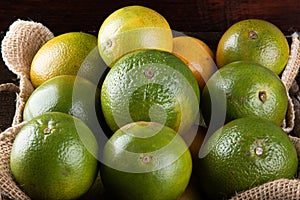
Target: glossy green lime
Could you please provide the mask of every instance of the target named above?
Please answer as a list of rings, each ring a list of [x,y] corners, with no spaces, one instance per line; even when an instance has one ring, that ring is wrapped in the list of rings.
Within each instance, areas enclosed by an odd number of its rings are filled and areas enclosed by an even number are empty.
[[[256,63],[245,61],[236,61],[225,66],[220,69],[209,79],[205,88],[202,94],[201,106],[203,115],[207,122],[214,119],[210,119],[212,107],[220,107],[212,112],[226,112],[226,122],[243,117],[258,117],[272,121],[279,125],[281,125],[286,114],[288,103],[288,99],[285,87],[279,77],[272,71]],[[219,97],[223,95],[223,99]],[[223,109],[220,105],[223,105]]]
[[[105,146],[103,156],[103,162],[100,166],[100,172],[104,186],[108,190],[110,195],[118,199],[129,200],[172,200],[176,199],[183,193],[189,182],[192,169],[192,159],[188,147],[180,135],[170,128],[154,122],[135,122],[124,126],[113,134]]]
[[[101,103],[104,116],[107,123],[114,132],[126,124],[137,121],[151,121],[160,123],[172,128],[179,132],[183,132],[189,129],[195,122],[199,113],[199,109],[200,93],[197,81],[189,68],[178,58],[170,53],[157,50],[140,50],[128,54],[124,56],[114,65],[105,78],[101,91]]]
[[[58,112],[50,112],[39,116],[27,122],[17,135],[13,144],[11,154],[10,165],[13,176],[21,188],[33,199],[75,199],[87,192],[93,183],[97,175],[98,169],[98,162],[96,158],[98,148],[96,139],[90,129],[79,119],[67,114]]]
[[[99,113],[100,107],[100,102],[99,98],[100,92],[96,85],[85,79],[78,76],[68,75],[60,75],[62,76],[57,76],[45,82],[37,88],[33,92],[26,103],[23,114],[23,118],[26,122],[38,116],[47,112],[61,112],[69,114],[75,116],[83,121],[95,132],[98,126],[98,121],[97,117]]]
[[[232,62],[242,60],[251,61],[260,64],[265,67],[273,71],[277,74],[281,73],[286,65],[289,58],[290,48],[287,40],[284,34],[278,27],[271,23],[267,21],[259,19],[245,19],[247,20],[242,20],[234,24],[226,30],[226,31],[222,36],[218,44],[216,54],[216,61],[219,68],[223,67],[223,66]]]
[[[296,150],[286,133],[277,125],[267,120],[251,117],[253,118],[242,118],[234,120],[225,125],[210,136],[206,143],[202,147],[199,162],[195,171],[200,176],[198,177],[203,192],[207,195],[205,199],[228,199],[237,192],[243,191],[273,180],[284,178],[290,179],[294,177],[297,171],[298,165],[298,159]]]

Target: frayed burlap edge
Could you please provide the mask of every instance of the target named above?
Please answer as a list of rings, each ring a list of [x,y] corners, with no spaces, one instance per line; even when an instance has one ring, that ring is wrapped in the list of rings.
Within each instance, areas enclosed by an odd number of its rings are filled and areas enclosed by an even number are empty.
[[[290,55],[288,62],[282,74],[281,79],[286,88],[286,89],[288,96],[288,109],[287,111],[285,120],[283,122],[282,126],[283,130],[287,132],[288,133],[292,131],[294,127],[295,116],[295,112],[293,102],[291,98],[290,99],[289,91],[298,73],[300,65],[300,46],[299,35],[295,32],[292,36],[292,41]]]
[[[29,200],[30,198],[21,190],[19,188],[15,182],[14,181],[10,171],[10,155],[12,147],[13,142],[17,134],[26,122],[23,122],[19,124],[7,129],[3,132],[0,135],[0,187],[1,193],[13,199],[20,200]]]

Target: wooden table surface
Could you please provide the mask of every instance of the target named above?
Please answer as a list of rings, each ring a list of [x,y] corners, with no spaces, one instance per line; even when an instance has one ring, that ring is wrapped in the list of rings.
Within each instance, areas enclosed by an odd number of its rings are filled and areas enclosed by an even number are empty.
[[[67,32],[74,31],[81,31],[91,33],[97,35],[99,29],[104,19],[112,12],[121,7],[128,5],[143,5],[151,8],[157,11],[167,19],[172,29],[198,38],[204,41],[214,50],[221,35],[228,27],[239,20],[251,18],[256,18],[268,20],[276,25],[288,36],[296,31],[300,31],[300,0],[294,0],[277,1],[271,0],[242,0],[238,1],[218,0],[166,0],[154,1],[139,0],[134,1],[124,0],[112,0],[108,1],[92,0],[63,0],[59,1],[47,0],[0,0],[0,39],[2,40],[11,23],[18,19],[31,20],[42,23],[50,29],[56,35]],[[4,130],[11,125],[12,120],[15,110],[15,101],[16,95],[5,92],[0,92],[0,129]],[[18,84],[17,77],[11,72],[7,68],[1,58],[0,60],[0,84],[10,82]]]

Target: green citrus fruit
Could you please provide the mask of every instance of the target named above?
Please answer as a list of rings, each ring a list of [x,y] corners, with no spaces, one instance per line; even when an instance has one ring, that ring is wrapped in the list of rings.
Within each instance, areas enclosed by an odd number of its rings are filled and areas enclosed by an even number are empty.
[[[43,45],[36,54],[33,59],[30,70],[30,78],[32,83],[34,87],[37,87],[47,80],[56,76],[61,75],[77,75],[79,69],[82,63],[93,49],[97,47],[97,38],[93,35],[87,33],[79,32],[70,32],[55,37],[50,40]]]
[[[101,25],[98,35],[98,46],[100,54],[104,61],[108,66],[112,66],[116,61],[124,55],[135,50],[142,49],[157,49],[172,52],[172,31],[168,23],[164,17],[157,12],[149,8],[142,6],[134,6],[128,6],[118,9],[107,17]]]
[[[104,148],[103,159],[103,164],[100,165],[100,172],[105,188],[114,196],[118,199],[129,200],[173,200],[177,198],[183,193],[189,182],[192,169],[192,162],[190,153],[186,144],[179,134],[172,129],[155,122],[135,122],[126,125],[114,133],[114,135],[109,139]]]
[[[78,76],[68,75],[60,75],[62,76],[57,76],[45,82],[37,88],[33,92],[26,103],[23,114],[23,120],[28,121],[35,117],[47,112],[63,112],[74,116],[79,118],[87,124],[93,131],[97,130],[98,121],[97,116],[100,109],[100,102],[99,98],[100,92],[96,85],[85,79]]]
[[[12,147],[10,165],[12,173],[19,186],[24,189],[27,194],[33,199],[75,199],[86,193],[95,180],[98,170],[98,163],[95,157],[98,151],[97,142],[91,130],[79,119],[65,113],[51,112],[39,116],[26,123],[16,137]]]
[[[200,156],[198,168],[195,170],[199,176],[199,181],[203,190],[206,194],[208,199],[228,199],[237,192],[246,190],[270,181],[282,178],[290,179],[294,177],[297,171],[298,161],[296,150],[286,133],[277,125],[270,121],[258,118],[241,118],[230,122],[212,134],[202,148]]]
[[[278,74],[282,72],[288,60],[289,56],[289,45],[285,36],[278,27],[271,23],[264,20],[256,19],[246,19],[238,22],[234,24],[225,32],[221,38],[217,47],[216,56],[216,61],[218,66],[221,67],[231,62],[240,60],[244,60],[256,62],[268,68]]]
[[[211,101],[218,105],[224,105],[225,111],[220,109],[220,112],[226,112],[226,122],[238,118],[251,116],[255,116],[267,119],[274,122],[279,125],[282,123],[286,113],[288,103],[288,99],[285,87],[278,76],[270,70],[258,64],[245,61],[236,61],[225,66],[218,70],[209,80],[202,94],[201,106],[203,115],[207,122],[210,120],[212,106]],[[221,95],[214,95],[216,94],[223,94],[224,98],[220,98]]]
[[[189,129],[193,124],[197,118],[199,105],[199,88],[197,82],[190,69],[178,58],[170,53],[157,50],[140,50],[128,54],[121,58],[111,69],[105,78],[101,92],[101,103],[104,116],[107,123],[112,130],[115,131],[124,125],[136,121],[155,121],[170,127],[179,132],[183,132]]]

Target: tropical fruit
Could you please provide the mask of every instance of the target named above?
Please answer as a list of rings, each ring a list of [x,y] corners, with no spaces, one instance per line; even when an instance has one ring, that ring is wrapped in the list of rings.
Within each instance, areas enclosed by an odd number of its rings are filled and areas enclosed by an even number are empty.
[[[79,119],[64,113],[54,112],[50,112],[39,116],[27,122],[17,135],[13,144],[12,149],[10,163],[11,171],[19,186],[33,199],[75,199],[86,193],[95,180],[98,170],[98,162],[95,156],[98,150],[97,142],[91,130]]]
[[[259,19],[246,19],[238,22],[234,24],[225,32],[221,38],[217,47],[216,56],[216,61],[219,68],[231,62],[240,60],[244,60],[256,62],[264,66],[278,74],[282,72],[288,60],[289,56],[289,45],[286,38],[279,28],[273,24],[267,21]]]
[[[126,125],[114,133],[114,135],[109,139],[104,148],[103,155],[103,162],[100,166],[100,172],[104,186],[113,195],[118,199],[127,200],[172,200],[176,199],[183,193],[189,182],[192,169],[192,162],[190,153],[187,146],[181,136],[172,129],[156,122],[134,122]]]
[[[104,61],[108,66],[112,66],[117,60],[127,53],[140,49],[156,49],[163,50],[168,52],[172,52],[172,31],[168,23],[164,17],[157,12],[147,7],[134,5],[135,6],[128,6],[118,9],[107,17],[101,25],[98,35],[98,46],[100,54]]]
[[[256,63],[244,61],[236,61],[225,66],[218,70],[209,80],[206,85],[202,94],[201,105],[203,115],[207,122],[209,121],[214,122],[211,118],[212,114],[220,115],[225,112],[224,117],[226,122],[237,118],[254,116],[270,120],[279,125],[281,125],[286,113],[288,103],[288,99],[285,87],[278,76],[270,70]]]
[[[207,141],[202,147],[198,167],[195,171],[198,175],[202,191],[206,194],[206,199],[228,199],[237,192],[243,191],[270,181],[282,178],[290,179],[294,177],[297,171],[298,161],[296,150],[286,133],[277,125],[267,120],[258,118],[240,118],[228,123],[211,135]]]
[[[199,103],[200,99],[199,88],[197,82],[190,69],[178,58],[174,55],[165,51],[155,50],[137,50],[137,51],[129,53],[122,57],[110,70],[104,80],[101,91],[101,103],[104,116],[107,123],[111,130],[115,131],[126,124],[136,121],[152,121],[160,123],[170,127],[179,132],[183,133],[188,130],[198,119]]]
[[[93,35],[87,33],[79,32],[71,32],[69,33],[65,33],[55,37],[50,40],[43,45],[36,54],[33,59],[30,70],[30,78],[32,83],[34,87],[37,87],[47,80],[56,76],[61,75],[77,75],[82,63],[93,49],[97,47],[97,38]]]
[[[37,88],[33,92],[26,103],[23,114],[23,119],[26,121],[32,120],[31,119],[47,112],[63,112],[74,116],[80,119],[86,123],[94,133],[98,128],[98,113],[101,107],[100,102],[99,95],[100,97],[100,91],[97,86],[82,77],[70,75],[60,75],[62,76],[57,76],[45,82]]]
[[[212,74],[218,69],[213,59],[214,55],[212,51],[207,44],[199,39],[193,37],[187,36],[179,36],[173,38],[173,49],[172,53],[182,59],[192,71],[197,80],[201,90],[203,89],[206,83]]]

